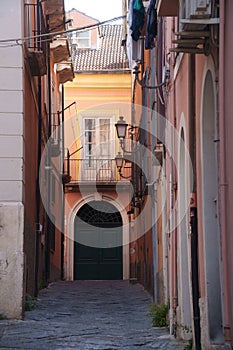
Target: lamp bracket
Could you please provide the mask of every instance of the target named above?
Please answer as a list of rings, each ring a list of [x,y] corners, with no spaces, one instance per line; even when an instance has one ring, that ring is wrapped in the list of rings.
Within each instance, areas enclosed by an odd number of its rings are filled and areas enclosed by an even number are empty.
[[[139,79],[139,75],[140,71],[139,71],[138,67],[135,67],[135,71],[134,69],[133,74],[135,74],[135,78],[139,85],[143,87],[143,88],[152,89],[157,89],[161,87],[166,85],[167,83],[167,77],[170,75],[170,71],[169,70],[169,74],[168,76],[168,71],[166,75],[165,73],[165,80],[161,83],[157,85],[153,86],[148,85],[147,86],[145,77],[144,75],[142,79]]]

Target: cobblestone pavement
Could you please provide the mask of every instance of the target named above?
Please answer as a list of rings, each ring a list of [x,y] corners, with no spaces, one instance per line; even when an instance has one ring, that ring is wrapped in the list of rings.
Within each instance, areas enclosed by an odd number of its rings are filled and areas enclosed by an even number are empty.
[[[82,350],[145,350],[163,349],[170,350],[176,349],[181,350],[185,346],[169,335],[166,329],[152,328],[151,319],[147,314],[151,300],[149,294],[138,284],[131,284],[127,281],[76,281],[74,282],[60,282],[54,283],[39,293],[37,305],[34,310],[26,312],[25,320],[0,320],[0,349],[12,349],[69,350],[73,349]]]

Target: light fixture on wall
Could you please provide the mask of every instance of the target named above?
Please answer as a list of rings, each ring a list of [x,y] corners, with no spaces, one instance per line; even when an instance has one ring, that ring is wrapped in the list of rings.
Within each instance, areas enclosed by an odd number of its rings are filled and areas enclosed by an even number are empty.
[[[121,178],[128,179],[132,178],[132,175],[126,176],[122,174],[122,169],[124,166],[125,159],[124,158],[120,152],[119,151],[115,158],[116,166],[119,174]],[[131,168],[130,166],[129,168]]]
[[[123,152],[123,156],[119,151],[115,158],[116,166],[119,174],[121,178],[126,179],[130,179],[133,187],[136,194],[134,194],[131,203],[131,209],[128,214],[134,213],[134,208],[139,208],[141,205],[141,199],[139,195],[137,190],[137,186],[138,178],[136,174],[137,164],[136,166],[135,160],[138,156],[135,154],[139,151],[138,146],[137,140],[138,140],[139,127],[130,125],[126,123],[123,116],[120,116],[119,119],[115,125],[118,138],[120,142],[120,146]],[[130,149],[126,149],[126,140],[130,140]],[[127,169],[130,169],[130,175],[126,176]],[[126,161],[127,162],[131,163],[129,167],[125,166]]]
[[[120,116],[119,119],[115,125],[117,131],[117,135],[119,139],[124,139],[126,137],[126,133],[128,125],[125,121],[123,116]]]
[[[121,148],[125,147],[124,146],[126,134],[128,125],[125,121],[123,116],[120,116],[119,119],[115,125],[117,133],[117,135],[119,139]]]
[[[134,150],[130,150],[130,151],[125,149],[125,142],[127,130],[128,128],[128,133],[132,138],[132,135],[135,135],[136,131],[138,128],[137,126],[133,126],[126,123],[123,116],[120,116],[119,119],[115,125],[117,133],[117,135],[119,139],[122,150],[127,153],[133,153],[136,151]],[[128,127],[129,125],[129,129]]]
[[[124,161],[124,159],[121,153],[119,151],[115,158],[117,169],[120,170],[122,169]]]
[[[115,124],[117,135],[119,139],[120,143],[120,146],[123,151],[123,156],[119,151],[115,158],[116,164],[119,174],[122,178],[132,178],[132,173],[130,176],[126,176],[122,173],[122,169],[132,169],[133,167],[134,159],[133,159],[135,154],[137,150],[137,146],[136,142],[135,137],[137,138],[136,132],[140,129],[136,126],[129,125],[126,121],[125,121],[123,116],[120,116],[118,121]],[[126,149],[126,139],[130,141],[130,149]],[[125,162],[129,162],[132,164],[128,167],[125,167]],[[128,137],[126,138],[127,134],[128,132]],[[134,136],[134,141],[133,139]]]

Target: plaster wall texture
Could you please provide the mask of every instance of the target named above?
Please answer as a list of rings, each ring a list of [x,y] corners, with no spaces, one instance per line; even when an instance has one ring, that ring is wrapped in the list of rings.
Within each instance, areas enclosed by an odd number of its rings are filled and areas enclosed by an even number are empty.
[[[24,209],[23,205],[18,203],[10,204],[0,204],[0,278],[0,313],[8,318],[21,318],[22,312],[22,302],[24,286],[23,284],[24,266],[23,241],[23,231]]]
[[[1,170],[0,181],[0,313],[8,318],[22,318],[24,282],[24,264],[23,241],[24,219],[23,190],[23,154],[24,150],[23,129],[23,103],[24,99],[23,90],[23,59],[22,46],[5,45],[0,47],[0,166]],[[13,38],[17,39],[23,37],[23,1],[13,0],[11,2],[1,2],[0,21],[0,40],[9,39]]]

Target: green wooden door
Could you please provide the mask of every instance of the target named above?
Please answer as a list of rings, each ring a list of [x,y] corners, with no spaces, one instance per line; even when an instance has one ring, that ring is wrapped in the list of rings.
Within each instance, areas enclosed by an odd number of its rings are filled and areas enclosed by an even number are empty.
[[[93,208],[86,207],[78,214],[75,222],[74,247],[74,279],[83,280],[109,280],[122,279],[123,272],[122,255],[122,230],[121,219],[119,215],[110,215],[107,212],[96,210],[101,208],[106,210],[106,204],[99,204],[103,202],[92,202]]]

